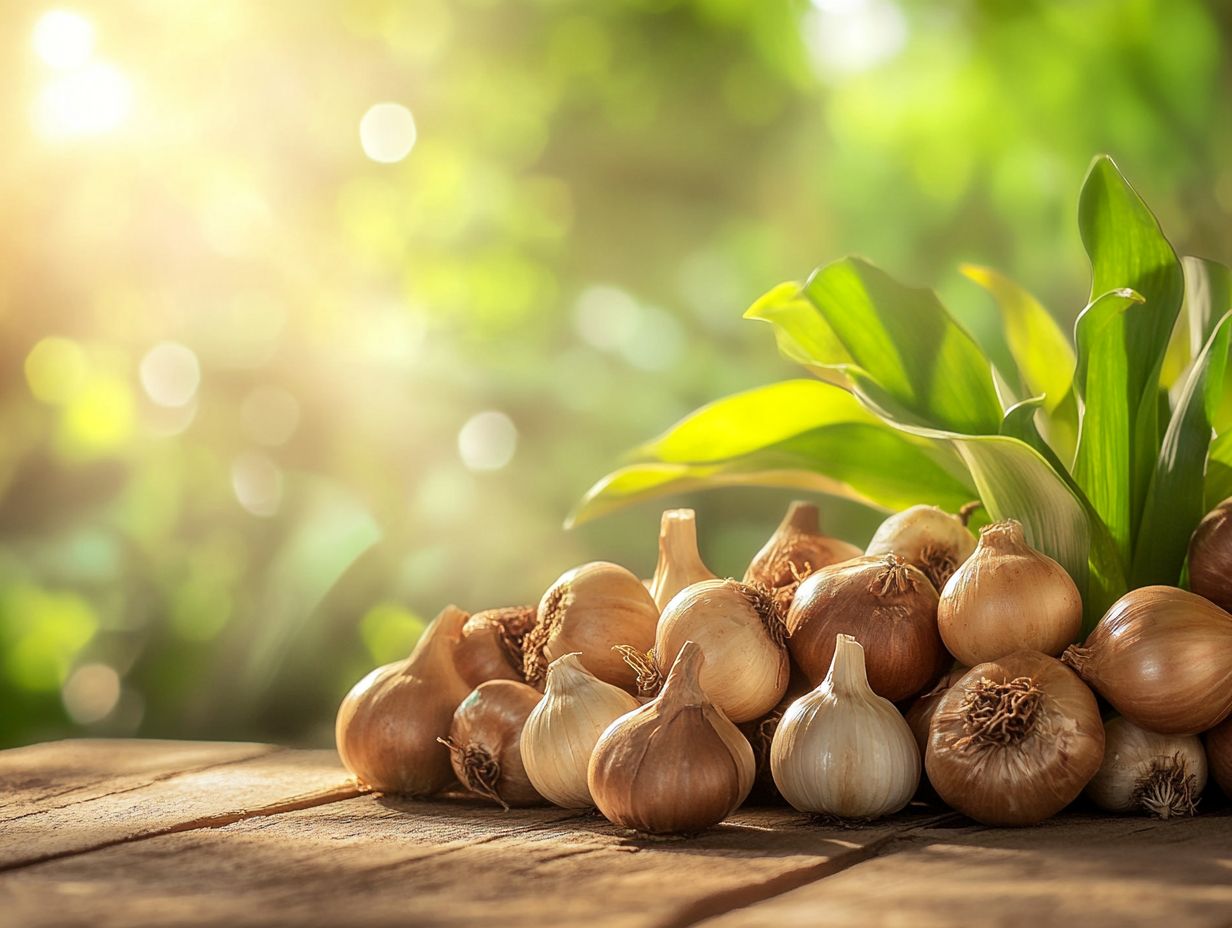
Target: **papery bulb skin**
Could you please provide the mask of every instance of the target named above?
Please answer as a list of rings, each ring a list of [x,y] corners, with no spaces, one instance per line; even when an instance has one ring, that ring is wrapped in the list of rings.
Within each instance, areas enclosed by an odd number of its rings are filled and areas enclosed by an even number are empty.
[[[536,625],[523,640],[525,678],[532,685],[541,685],[549,663],[564,654],[578,652],[586,669],[600,679],[633,692],[637,685],[636,674],[613,648],[622,645],[644,653],[653,647],[659,611],[649,591],[635,575],[619,565],[601,561],[586,564],[566,572],[545,593],[539,605]]]
[[[698,548],[695,511],[691,509],[666,510],[662,515],[659,542],[659,554],[655,572],[649,590],[660,613],[679,592],[692,584],[717,578],[702,561]]]
[[[1046,820],[1074,800],[1099,769],[1104,754],[1104,731],[1095,695],[1075,674],[1056,659],[1038,652],[1024,651],[975,666],[945,693],[933,716],[925,762],[928,779],[942,800],[958,811],[986,825],[1023,826]]]
[[[1202,519],[1192,537],[1189,546],[1188,559],[1190,588],[1193,592],[1206,598],[1226,611],[1232,611],[1232,498],[1224,500]]]
[[[914,736],[922,759],[927,749],[931,721],[946,692],[959,680],[969,672],[970,668],[965,666],[959,666],[944,674],[941,678],[930,690],[913,700],[904,717]]]
[[[1232,615],[1200,596],[1170,586],[1149,586],[1130,591],[1113,604],[1081,646],[1070,646],[1062,659],[1122,715],[1140,727],[1161,734],[1195,734],[1210,729],[1232,714]]]
[[[814,685],[822,681],[830,669],[836,634],[851,634],[864,648],[869,682],[874,692],[896,703],[929,687],[950,663],[937,627],[938,593],[921,571],[893,555],[852,559],[815,572],[800,585],[786,617],[790,655]]]
[[[536,608],[532,606],[518,606],[485,610],[471,615],[463,627],[461,639],[455,651],[455,662],[461,675],[473,687],[493,679],[506,679],[524,683],[522,642],[536,622]]]
[[[527,684],[506,680],[493,680],[480,685],[465,698],[454,713],[447,739],[442,739],[457,779],[467,789],[506,808],[544,804],[544,799],[535,789],[526,773],[520,751],[521,734],[527,719],[543,695]]]
[[[1009,520],[984,527],[974,553],[955,571],[941,592],[938,610],[938,626],[945,646],[959,661],[970,666],[992,660],[1020,650],[1036,650],[1056,657],[1080,636],[1084,604],[1076,585],[1059,563],[1028,546],[1019,522]]]
[[[961,517],[952,515],[934,506],[917,505],[888,517],[876,531],[865,552],[869,556],[898,555],[923,572],[937,590],[941,590],[952,575],[975,550],[976,540]]]
[[[786,644],[786,629],[782,614],[772,598],[758,589],[733,580],[709,580],[686,587],[665,608],[658,625],[654,650],[657,666],[671,666],[686,641],[695,641],[706,656],[700,672],[701,687],[730,720],[738,724],[767,714],[784,695],[791,674]]]
[[[771,766],[774,782],[783,797],[797,810],[857,820],[875,819],[901,810],[910,800],[920,781],[920,757],[912,732],[893,704],[871,691],[865,673],[863,648],[850,636],[838,634],[832,666],[825,680],[814,690],[795,701],[785,712],[775,733],[771,749]]]
[[[1141,729],[1122,716],[1105,721],[1105,750],[1103,762],[1086,789],[1087,796],[1102,809],[1110,812],[1147,814],[1163,819],[1193,815],[1207,779],[1207,760],[1201,741],[1193,735],[1161,735]]]
[[[1205,733],[1203,740],[1208,762],[1210,776],[1218,785],[1227,798],[1232,799],[1232,717]]]
[[[408,659],[375,669],[356,684],[343,700],[335,722],[336,745],[342,762],[362,786],[378,791],[426,798],[454,781],[448,757],[436,741],[448,734],[454,711],[471,690],[455,668],[453,655],[468,615],[454,606],[447,606],[427,628]]]
[[[771,752],[774,736],[784,714],[791,704],[810,691],[811,687],[802,673],[793,667],[787,691],[777,705],[762,717],[740,724],[739,729],[749,742],[754,752],[756,773],[754,785],[749,797],[749,803],[783,805],[785,801],[774,782],[771,767]]]
[[[599,680],[587,671],[575,652],[558,658],[549,665],[544,696],[528,717],[521,734],[520,749],[523,764],[534,789],[552,803],[565,808],[589,809],[594,805],[587,782],[589,761],[599,737],[617,718],[640,707],[640,701],[622,689]]]
[[[705,659],[700,648],[691,642],[684,644],[658,697],[618,719],[599,737],[588,770],[588,787],[599,811],[613,823],[648,834],[689,834],[703,831],[721,822],[747,798],[756,773],[752,747],[732,722],[709,701],[700,684],[699,673]]]
[[[766,590],[785,612],[800,583],[812,573],[824,567],[858,556],[862,553],[858,547],[842,540],[821,534],[819,509],[815,504],[798,500],[792,502],[776,530],[752,560],[744,575],[743,582]]]

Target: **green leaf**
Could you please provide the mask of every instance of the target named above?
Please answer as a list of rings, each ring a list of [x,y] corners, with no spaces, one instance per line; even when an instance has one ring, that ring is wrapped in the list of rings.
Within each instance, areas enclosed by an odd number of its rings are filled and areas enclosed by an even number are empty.
[[[1078,410],[1072,387],[1076,363],[1076,355],[1068,337],[1058,323],[1036,298],[1009,278],[990,268],[972,265],[961,265],[960,272],[990,293],[997,304],[1005,329],[1008,346],[1021,375],[1028,394],[1042,396],[1042,406],[1046,411],[1047,439],[1061,457],[1070,461],[1077,445]]]
[[[883,419],[915,435],[948,441],[966,464],[985,509],[996,520],[1012,518],[1022,523],[1028,542],[1063,565],[1084,595],[1084,628],[1091,629],[1111,603],[1126,590],[1124,573],[1107,530],[1077,487],[1029,443],[1008,435],[970,436],[914,425],[890,396],[878,392],[861,393],[867,405]],[[1010,411],[1010,428],[1022,429],[1026,410]]]
[[[852,360],[834,333],[817,310],[802,294],[801,286],[795,282],[787,282],[777,286],[757,300],[744,314],[744,318],[766,321],[773,325],[777,346],[783,356],[803,366],[824,380],[841,384],[847,382],[840,369]]]
[[[1232,497],[1232,430],[1221,434],[1213,441],[1209,451],[1205,485],[1205,496],[1204,509],[1207,513],[1224,500]]]
[[[859,373],[875,382],[922,423],[964,434],[996,434],[1003,413],[993,383],[990,364],[972,338],[954,321],[931,290],[903,286],[876,267],[858,258],[846,258],[816,270],[802,291],[850,357],[850,365],[816,356],[813,361],[824,366],[837,364],[850,378]]]
[[[1123,563],[1129,563],[1134,509],[1134,475],[1131,470],[1133,425],[1145,404],[1130,392],[1131,360],[1126,352],[1124,316],[1142,307],[1143,298],[1131,290],[1116,290],[1100,296],[1081,313],[1075,326],[1079,360],[1074,384],[1084,403],[1073,475],[1112,534]],[[1153,415],[1155,398],[1152,393],[1150,404]],[[1149,486],[1150,473],[1142,478]]]
[[[1202,258],[1186,257],[1183,261],[1186,288],[1185,303],[1188,320],[1187,332],[1190,357],[1197,356],[1208,339],[1214,325],[1232,306],[1232,269],[1218,262]],[[1213,424],[1219,433],[1232,428],[1232,391],[1225,388],[1218,406],[1213,415]]]
[[[1142,309],[1113,312],[1106,328],[1100,328],[1098,346],[1091,331],[1084,343],[1081,318],[1078,336],[1078,382],[1086,402],[1074,473],[1112,532],[1124,557],[1128,555],[1130,539],[1135,535],[1155,467],[1162,437],[1157,396],[1164,357],[1182,304],[1184,281],[1180,263],[1151,212],[1107,156],[1098,156],[1091,165],[1079,201],[1079,229],[1092,266],[1092,307],[1107,294],[1130,288],[1143,297]],[[1104,357],[1084,357],[1084,352],[1101,352]]]
[[[1179,580],[1190,536],[1205,512],[1203,479],[1213,434],[1212,421],[1214,411],[1222,395],[1232,313],[1227,313],[1217,322],[1205,345],[1197,354],[1182,388],[1163,443],[1147,499],[1134,556],[1131,578],[1135,586],[1158,584],[1175,585]]]
[[[665,434],[637,450],[635,456],[654,458],[619,469],[594,485],[570,517],[568,524],[577,524],[637,501],[703,487],[737,485],[790,487],[843,496],[894,510],[925,502],[953,510],[975,497],[958,461],[949,461],[948,451],[883,424],[842,388],[817,381],[795,380],[749,391],[712,403],[685,418]]]

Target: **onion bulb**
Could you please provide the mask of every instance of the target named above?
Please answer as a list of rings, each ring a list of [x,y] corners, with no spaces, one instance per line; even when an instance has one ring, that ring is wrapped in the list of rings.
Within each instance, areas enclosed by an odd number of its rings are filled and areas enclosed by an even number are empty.
[[[785,693],[791,670],[785,642],[786,630],[779,608],[766,592],[733,580],[709,580],[686,587],[667,605],[659,621],[653,654],[656,668],[672,666],[686,641],[695,641],[706,657],[700,671],[701,685],[712,701],[736,724],[763,716],[775,706]],[[644,685],[648,676],[644,669],[638,676]]]
[[[600,679],[632,691],[636,685],[635,674],[613,648],[623,644],[645,653],[653,646],[659,611],[650,593],[639,578],[623,567],[609,562],[591,562],[566,572],[546,591],[539,605],[536,625],[523,640],[523,668],[527,683],[541,686],[549,662],[567,653],[578,652],[586,669]]]
[[[1225,610],[1232,611],[1232,497],[1222,502],[1201,520],[1190,541],[1188,560],[1190,587],[1192,591],[1208,599]]]
[[[454,780],[448,757],[436,742],[449,732],[454,711],[471,689],[455,668],[453,656],[468,615],[454,606],[447,606],[426,629],[408,659],[377,668],[356,684],[342,701],[336,719],[336,745],[342,762],[362,786],[376,790],[422,797],[434,794]]]
[[[944,675],[929,691],[918,697],[912,702],[904,717],[916,741],[922,758],[926,752],[929,736],[931,722],[936,710],[947,691],[969,671],[969,667],[958,667]]]
[[[1211,776],[1229,798],[1232,798],[1232,717],[1204,734],[1204,742]]]
[[[1232,616],[1201,596],[1172,587],[1152,586],[1130,591],[1115,602],[1081,646],[1070,646],[1063,658],[1123,716],[1146,730],[1163,734],[1195,734],[1215,726],[1232,712]]]
[[[524,683],[522,642],[536,622],[536,609],[532,606],[494,608],[473,614],[463,626],[461,639],[455,651],[455,662],[459,672],[473,688],[492,679],[509,679]]]
[[[993,660],[1019,650],[1036,650],[1056,657],[1079,636],[1084,608],[1077,586],[1059,563],[1028,546],[1020,522],[1008,520],[984,527],[974,553],[957,569],[941,591],[937,624],[946,647],[960,662],[970,665]]]
[[[801,583],[787,616],[788,646],[792,656],[814,686],[827,676],[834,652],[836,634],[852,635],[864,648],[869,682],[874,692],[895,703],[916,694],[935,680],[949,661],[937,628],[937,592],[921,571],[893,554],[880,557],[860,557],[818,570]]]
[[[505,808],[542,804],[543,800],[528,778],[520,753],[520,739],[526,720],[541,698],[541,694],[528,684],[507,680],[493,680],[480,685],[460,704],[454,714],[448,737],[439,740],[448,748],[453,769],[459,781],[472,792],[498,803]]]
[[[819,511],[817,505],[803,501],[793,501],[776,530],[752,560],[743,577],[745,583],[767,589],[784,611],[788,607],[800,582],[816,570],[861,555],[860,549],[850,543],[821,534]]]
[[[975,549],[977,541],[965,525],[970,510],[966,506],[958,517],[933,506],[918,505],[888,517],[876,531],[864,554],[871,556],[898,555],[923,572],[938,590],[942,589],[950,577]]]
[[[942,800],[965,815],[987,825],[1030,825],[1044,820],[1074,801],[1099,768],[1104,755],[1104,731],[1095,697],[1083,682],[1058,660],[1038,652],[1022,651],[976,666],[948,690],[934,713],[925,761],[928,778]]]
[[[1123,717],[1117,717],[1105,722],[1105,754],[1100,768],[1086,788],[1086,794],[1102,809],[1113,812],[1145,812],[1161,819],[1192,815],[1207,778],[1207,762],[1200,739],[1191,735],[1161,735],[1144,730]]]

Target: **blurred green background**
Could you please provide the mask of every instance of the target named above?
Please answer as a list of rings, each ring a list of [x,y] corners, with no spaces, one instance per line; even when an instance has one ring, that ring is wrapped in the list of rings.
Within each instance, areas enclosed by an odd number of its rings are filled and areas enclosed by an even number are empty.
[[[0,747],[73,734],[251,738],[327,744],[338,698],[368,667],[400,657],[443,603],[479,608],[533,601],[564,568],[599,557],[651,572],[659,509],[652,503],[566,533],[560,525],[574,501],[629,448],[710,398],[796,374],[775,352],[769,330],[739,316],[761,291],[848,252],[864,253],[904,280],[933,286],[987,346],[998,347],[991,303],[956,271],[961,260],[995,265],[1026,284],[1067,324],[1086,300],[1087,271],[1074,220],[1077,189],[1092,154],[1109,151],[1156,211],[1180,252],[1230,259],[1226,228],[1232,205],[1231,7],[1183,0],[966,0],[754,0],[244,2],[240,0],[110,0],[65,7],[8,0],[0,29],[7,78],[0,90],[0,377]],[[789,494],[749,489],[696,495],[704,554],[715,571],[736,575],[772,529]],[[822,500],[831,529],[862,544],[881,516],[849,502]]]

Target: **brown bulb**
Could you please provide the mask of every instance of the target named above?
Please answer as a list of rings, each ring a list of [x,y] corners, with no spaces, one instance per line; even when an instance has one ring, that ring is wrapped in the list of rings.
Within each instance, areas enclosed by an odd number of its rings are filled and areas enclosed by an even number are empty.
[[[336,746],[344,766],[355,775],[360,784],[375,790],[419,796],[431,796],[454,780],[447,754],[439,747],[438,739],[448,734],[455,709],[471,689],[455,668],[453,657],[467,614],[454,606],[446,607],[430,624],[408,659],[375,669],[354,686],[341,703],[336,720]]]
[[[826,678],[834,653],[837,634],[852,635],[864,648],[868,681],[876,694],[895,703],[914,695],[935,681],[949,661],[937,629],[937,592],[922,572],[895,555],[856,558],[818,570],[800,585],[787,616],[788,646],[792,657],[814,686]]]
[[[1204,597],[1224,609],[1232,612],[1232,497],[1222,502],[1202,519],[1192,537],[1189,548],[1189,569],[1190,587],[1193,592]]]
[[[471,791],[506,807],[539,805],[546,802],[533,787],[523,764],[520,749],[520,738],[527,719],[543,695],[527,684],[506,680],[494,680],[482,684],[466,697],[454,713],[448,739],[440,739],[448,749],[453,769],[460,782]]]
[[[1210,775],[1228,798],[1232,799],[1232,717],[1205,733],[1204,740]]]
[[[473,614],[463,626],[461,639],[455,653],[455,662],[464,679],[473,687],[490,680],[503,679],[525,682],[523,674],[523,640],[536,623],[536,609],[532,605],[491,609]]]
[[[802,580],[818,569],[861,555],[860,549],[844,541],[821,534],[819,512],[817,505],[802,501],[793,501],[776,530],[752,560],[744,576],[744,582],[768,590],[781,608],[786,610]]]

